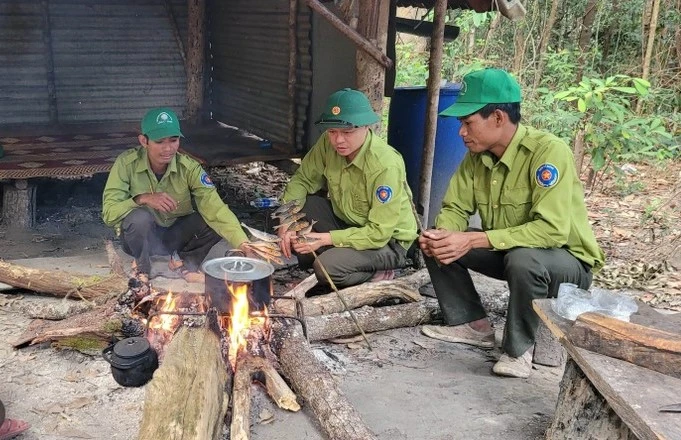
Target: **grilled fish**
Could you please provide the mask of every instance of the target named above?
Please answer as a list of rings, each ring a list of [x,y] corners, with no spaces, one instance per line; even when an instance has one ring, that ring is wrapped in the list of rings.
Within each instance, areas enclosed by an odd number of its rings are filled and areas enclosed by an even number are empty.
[[[262,241],[276,243],[282,240],[276,235],[270,234],[263,231],[258,230],[254,228],[250,227],[242,222],[241,221],[241,226],[247,229],[252,236]]]
[[[279,206],[271,215],[272,218],[281,218],[289,216],[298,212],[302,209],[303,205],[304,204],[302,200],[293,200],[291,201]]]
[[[313,219],[312,218],[311,222],[302,229],[297,231],[299,236],[304,236],[309,233],[312,232],[312,229],[315,223],[317,223],[317,221]]]
[[[282,220],[282,222],[278,225],[273,228],[277,230],[285,226],[286,226],[286,229],[290,229],[289,227],[300,220],[300,219],[304,218],[306,214],[304,213],[297,213]]]

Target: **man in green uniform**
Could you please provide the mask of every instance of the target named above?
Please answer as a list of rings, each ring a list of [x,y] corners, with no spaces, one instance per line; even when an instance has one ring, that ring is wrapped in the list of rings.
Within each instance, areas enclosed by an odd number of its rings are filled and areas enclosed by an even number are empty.
[[[472,270],[508,282],[510,296],[502,347],[503,354],[492,370],[497,374],[514,377],[528,377],[532,367],[532,350],[538,319],[530,304],[534,298],[556,297],[560,283],[573,283],[584,289],[590,287],[593,270],[601,268],[605,257],[597,244],[588,220],[583,191],[570,148],[562,141],[553,135],[519,124],[521,95],[519,85],[507,72],[497,69],[484,69],[464,76],[462,92],[456,103],[442,112],[442,116],[458,117],[461,122],[460,134],[469,151],[451,179],[434,229],[423,231],[418,243],[426,256],[427,267],[444,316],[446,326],[423,326],[423,333],[437,339],[489,348],[494,348],[494,333],[468,271]],[[468,219],[477,210],[482,222],[482,232],[468,230]]]
[[[336,286],[343,287],[359,284],[367,281],[392,278],[395,269],[406,265],[407,251],[417,237],[416,222],[410,203],[411,194],[405,184],[406,178],[405,166],[401,155],[373,132],[368,126],[379,121],[378,115],[374,113],[368,100],[362,92],[346,88],[334,93],[328,98],[325,109],[316,124],[326,130],[304,158],[300,167],[291,179],[282,196],[282,201],[305,200],[303,210],[309,220],[317,220],[305,241],[296,240],[294,231],[287,231],[285,227],[279,229],[282,252],[289,258],[292,250],[297,254],[301,267],[313,267],[320,283],[327,282],[319,263],[321,263]],[[316,194],[326,188],[327,198]],[[314,261],[313,252],[319,254],[318,260]]]
[[[178,151],[182,134],[177,116],[172,110],[165,108],[156,108],[147,112],[141,123],[140,147],[123,152],[116,160],[110,172],[103,194],[103,219],[106,224],[115,228],[120,235],[123,250],[135,258],[136,270],[148,279],[151,267],[150,256],[155,255],[168,255],[177,252],[179,259],[171,258],[170,267],[180,272],[188,282],[201,282],[205,278],[198,270],[203,260],[214,244],[224,237],[232,246],[241,248],[247,238],[236,217],[219,196],[210,178],[197,161]]]

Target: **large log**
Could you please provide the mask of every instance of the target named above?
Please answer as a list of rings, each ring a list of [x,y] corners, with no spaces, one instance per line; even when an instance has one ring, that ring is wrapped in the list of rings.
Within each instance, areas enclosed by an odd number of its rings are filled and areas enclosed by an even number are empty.
[[[366,333],[380,331],[402,327],[411,327],[432,322],[440,317],[440,309],[436,300],[431,298],[424,298],[423,300],[415,303],[381,307],[365,307],[353,311],[360,325]],[[347,312],[306,318],[307,331],[309,340],[314,341],[354,336],[358,334],[358,327]]]
[[[100,298],[107,298],[113,295],[120,295],[128,290],[128,278],[119,274],[113,273],[105,276],[80,274],[69,272],[35,269],[0,260],[0,282],[16,287],[59,297],[69,297],[75,299],[83,299],[90,300]]]
[[[324,295],[301,299],[299,302],[305,316],[316,316],[343,312],[345,308],[338,295],[341,295],[350,309],[355,309],[367,305],[372,305],[388,299],[398,299],[404,302],[419,302],[422,298],[417,289],[430,281],[427,271],[423,269],[409,276],[387,281],[368,283],[350,287]],[[273,308],[276,313],[296,315],[296,304],[286,299],[280,299],[273,302]]]
[[[673,333],[619,320],[596,313],[585,313],[578,316],[574,324],[567,335],[568,340],[576,346],[595,352],[636,364],[674,377],[681,378],[681,332]],[[660,320],[664,319],[661,314]]]
[[[316,358],[309,345],[302,336],[299,325],[285,327],[280,327],[275,330],[274,346],[278,353],[281,366],[285,375],[290,381],[295,389],[309,405],[327,436],[332,440],[369,440],[376,439],[375,435],[365,424],[358,413],[347,400],[327,368]]]
[[[181,327],[167,347],[163,363],[155,373],[150,383],[146,385],[145,404],[140,430],[139,440],[191,439],[198,440],[214,440],[222,438],[224,419],[229,401],[229,370],[223,360],[221,345],[214,319],[209,317],[208,321],[213,325],[195,328]]]

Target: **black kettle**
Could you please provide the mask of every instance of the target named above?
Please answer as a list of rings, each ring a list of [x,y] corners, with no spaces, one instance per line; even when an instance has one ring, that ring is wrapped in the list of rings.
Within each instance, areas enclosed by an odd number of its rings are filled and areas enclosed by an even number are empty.
[[[111,365],[111,369],[114,380],[119,384],[126,387],[138,387],[147,383],[152,377],[154,372],[158,367],[158,356],[156,352],[150,345],[146,338],[142,337],[130,337],[122,340],[104,349],[102,353],[104,359]]]

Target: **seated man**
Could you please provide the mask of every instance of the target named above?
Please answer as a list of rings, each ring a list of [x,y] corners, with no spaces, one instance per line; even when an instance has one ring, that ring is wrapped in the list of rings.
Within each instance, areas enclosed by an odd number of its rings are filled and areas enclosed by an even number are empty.
[[[309,221],[315,220],[312,233],[306,234],[306,240],[297,240],[294,233],[283,226],[277,231],[282,238],[281,248],[284,255],[289,258],[292,250],[297,254],[301,267],[313,267],[320,283],[328,283],[320,267],[320,262],[338,288],[354,285],[374,279],[390,279],[394,274],[393,270],[406,265],[407,251],[417,237],[416,222],[410,203],[411,194],[406,185],[405,165],[400,154],[374,133],[368,126],[379,121],[378,115],[374,113],[366,96],[358,90],[343,89],[332,94],[327,100],[326,107],[316,124],[326,130],[304,158],[300,166],[286,187],[281,201],[304,200],[303,211]],[[325,197],[316,194],[325,188],[329,195]],[[313,252],[320,254],[315,262]]]
[[[472,270],[508,282],[510,296],[502,347],[503,354],[492,369],[496,374],[514,377],[528,377],[532,367],[532,349],[539,318],[530,305],[534,298],[556,297],[560,283],[573,283],[586,290],[591,285],[592,270],[602,267],[604,255],[597,244],[588,220],[583,191],[570,148],[562,141],[553,135],[519,124],[521,95],[519,85],[506,71],[495,69],[485,69],[465,75],[463,91],[455,104],[443,111],[440,115],[458,117],[461,122],[460,134],[469,151],[450,181],[435,228],[423,231],[419,241],[444,318],[446,326],[423,326],[423,333],[436,339],[494,348],[494,333],[468,271]],[[469,216],[479,211],[483,232],[467,231]]]
[[[111,169],[103,194],[103,221],[119,233],[123,250],[135,258],[136,269],[142,277],[148,279],[151,267],[150,256],[177,254],[170,262],[171,269],[178,270],[188,282],[202,282],[205,276],[197,270],[213,245],[224,238],[233,246],[242,248],[247,238],[236,217],[219,196],[210,178],[197,161],[178,151],[182,134],[177,116],[171,109],[157,108],[147,112],[141,123],[140,146],[121,153]]]

